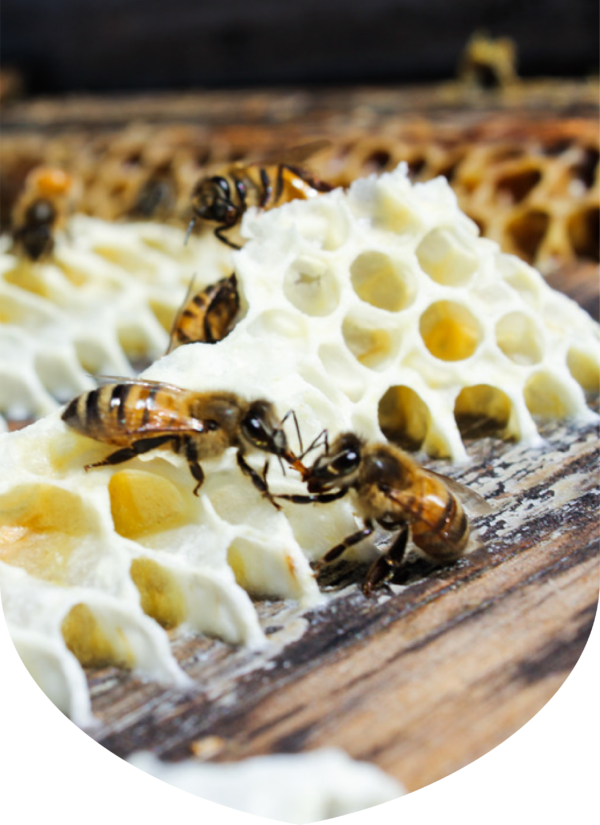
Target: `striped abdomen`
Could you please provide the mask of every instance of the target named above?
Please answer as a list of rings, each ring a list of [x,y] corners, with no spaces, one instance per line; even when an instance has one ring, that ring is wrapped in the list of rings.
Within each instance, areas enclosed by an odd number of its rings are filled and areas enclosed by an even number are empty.
[[[429,556],[436,561],[440,562],[453,560],[461,556],[465,549],[469,538],[470,529],[468,519],[460,501],[439,479],[424,472],[420,475],[420,495],[414,497],[414,509],[411,508],[411,532],[414,543]]]
[[[87,437],[118,446],[129,446],[136,437],[151,437],[154,433],[158,437],[164,432],[181,429],[181,417],[177,411],[182,402],[159,383],[131,383],[109,384],[82,394],[70,401],[61,418],[71,427]]]
[[[175,321],[167,353],[182,345],[196,342],[215,343],[223,339],[230,332],[239,309],[239,299],[236,277],[233,273],[229,278],[225,278],[188,297]]]

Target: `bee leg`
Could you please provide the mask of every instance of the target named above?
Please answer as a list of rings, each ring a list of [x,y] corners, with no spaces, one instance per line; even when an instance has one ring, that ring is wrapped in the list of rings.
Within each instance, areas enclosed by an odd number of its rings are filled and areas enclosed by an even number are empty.
[[[101,461],[83,466],[86,471],[91,468],[122,463],[162,445],[168,441],[172,440],[172,436],[147,439],[141,439],[135,442],[130,446],[116,451],[105,458]]]
[[[369,519],[365,519],[364,525],[363,529],[354,533],[347,537],[344,541],[330,549],[315,565],[315,569],[318,573],[323,565],[329,564],[337,559],[350,547],[358,543],[365,538],[372,534],[375,528],[373,522]]]
[[[217,238],[224,243],[235,250],[239,250],[243,247],[234,243],[228,239],[222,234],[225,230],[230,228],[228,224],[223,224],[215,229],[214,233]]]
[[[283,173],[285,166],[284,164],[279,164],[278,167],[276,179],[276,183],[273,201],[276,204],[279,200],[282,194],[283,190]]]
[[[372,597],[372,591],[383,582],[391,578],[396,569],[401,565],[404,559],[408,537],[408,527],[404,526],[396,538],[386,554],[376,559],[368,570],[363,587],[363,592],[365,596]]]
[[[272,188],[269,176],[267,172],[264,168],[260,168],[260,174],[261,182],[263,189],[263,193],[260,200],[260,207],[263,208],[267,206],[271,197],[272,193]]]
[[[191,474],[197,482],[193,492],[195,496],[198,496],[198,491],[202,485],[205,477],[202,468],[198,462],[197,446],[193,440],[189,439],[186,443],[185,448],[185,454]]]
[[[298,494],[276,494],[276,498],[287,500],[298,504],[321,503],[325,504],[339,499],[346,495],[347,490],[341,489],[333,493],[323,493],[306,495]]]
[[[278,511],[281,507],[274,499],[269,490],[266,476],[268,469],[268,461],[265,463],[262,474],[258,474],[246,461],[241,450],[238,450],[237,457],[237,461],[238,465],[244,474],[248,475],[254,485],[261,493],[264,497],[268,499]]]

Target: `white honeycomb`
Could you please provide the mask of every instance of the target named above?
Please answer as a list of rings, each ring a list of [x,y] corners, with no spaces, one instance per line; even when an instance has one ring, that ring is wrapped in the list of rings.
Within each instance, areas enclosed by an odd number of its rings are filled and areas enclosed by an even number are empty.
[[[455,461],[468,458],[456,419],[488,417],[508,436],[540,443],[534,416],[595,418],[586,404],[586,392],[597,391],[600,368],[599,327],[571,300],[550,289],[536,271],[479,236],[475,225],[461,213],[445,179],[411,185],[402,166],[393,173],[357,181],[347,193],[338,190],[309,201],[297,201],[266,213],[247,212],[242,229],[248,243],[232,256],[245,314],[228,337],[219,343],[182,346],[153,364],[143,376],[198,391],[230,389],[248,398],[265,397],[273,401],[280,415],[296,410],[305,444],[326,426],[332,435],[349,428],[373,440],[389,435]],[[309,564],[357,528],[351,495],[329,505],[287,505],[278,513],[238,471],[234,449],[203,464],[207,478],[196,498],[186,461],[169,451],[157,450],[120,465],[83,471],[83,465],[104,458],[109,449],[68,429],[57,410],[26,429],[0,436],[0,589],[9,630],[30,671],[55,703],[82,725],[92,722],[82,665],[118,664],[148,677],[185,685],[186,679],[170,651],[165,628],[177,627],[268,650],[276,641],[265,638],[252,598],[286,598],[306,607],[323,600]],[[271,461],[269,482],[273,492],[301,492],[300,480]],[[256,452],[247,458],[260,471],[265,456]],[[363,557],[377,552],[372,545],[351,551]],[[150,230],[131,225],[131,238]],[[291,424],[287,429],[293,449],[298,447]]]
[[[128,757],[127,761],[147,773],[187,792],[231,808],[279,822],[294,823],[315,823],[369,808],[402,796],[407,792],[402,785],[375,765],[352,759],[340,749],[325,748],[302,753],[259,756],[232,763],[205,764],[192,758],[174,764],[161,761],[148,751],[138,752]]]
[[[150,362],[165,352],[172,320],[194,274],[199,287],[229,274],[220,264],[219,257],[227,259],[216,244],[201,243],[194,237],[184,247],[182,230],[162,224],[109,224],[79,214],[70,219],[67,231],[57,233],[54,255],[48,261],[34,262],[11,253],[11,243],[8,237],[0,239],[0,413],[13,420],[40,417],[78,393],[95,385],[89,374],[133,375],[132,364]]]

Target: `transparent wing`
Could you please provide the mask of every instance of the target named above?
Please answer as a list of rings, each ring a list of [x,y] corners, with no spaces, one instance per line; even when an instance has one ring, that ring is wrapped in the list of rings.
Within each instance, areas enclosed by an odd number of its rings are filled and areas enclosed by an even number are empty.
[[[465,507],[469,516],[474,517],[484,516],[492,513],[492,508],[486,499],[469,487],[452,478],[436,472],[427,468],[427,472],[441,479],[451,492],[459,498],[461,502]]]

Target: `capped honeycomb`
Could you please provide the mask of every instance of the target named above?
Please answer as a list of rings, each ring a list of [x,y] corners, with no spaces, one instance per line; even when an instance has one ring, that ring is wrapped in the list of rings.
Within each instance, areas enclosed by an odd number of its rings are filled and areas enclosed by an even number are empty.
[[[600,328],[576,303],[551,289],[537,271],[479,235],[477,225],[459,210],[455,195],[443,178],[412,185],[404,164],[392,173],[369,177],[309,201],[296,201],[268,212],[247,211],[241,227],[246,246],[230,255],[246,312],[228,336],[218,343],[181,346],[146,369],[143,377],[198,391],[231,390],[244,397],[271,399],[281,417],[295,410],[305,446],[325,427],[331,436],[350,429],[369,439],[386,439],[459,462],[468,459],[463,437],[486,423],[504,436],[539,445],[537,417],[596,420],[585,394],[599,392]],[[290,598],[307,607],[323,599],[309,564],[357,528],[351,494],[328,505],[273,507],[238,469],[235,448],[202,463],[207,477],[196,498],[186,459],[167,450],[154,450],[122,464],[83,470],[107,455],[107,447],[68,428],[58,410],[21,431],[0,436],[0,584],[5,615],[17,647],[43,689],[79,723],[89,721],[89,703],[81,666],[118,665],[152,678],[185,684],[186,678],[170,653],[167,632],[177,627],[212,635],[233,644],[268,645],[251,598]],[[133,270],[140,264],[134,253],[149,230],[146,224],[118,228],[88,219],[89,233],[104,241],[105,258],[130,252]],[[302,493],[300,478],[271,460],[268,483],[274,493]],[[95,251],[79,258],[82,273],[97,265]],[[265,455],[249,452],[246,459],[261,473]],[[351,554],[371,558],[376,550],[372,545],[353,548]],[[286,426],[292,449],[301,449],[289,418]],[[118,239],[127,230],[130,246]]]

